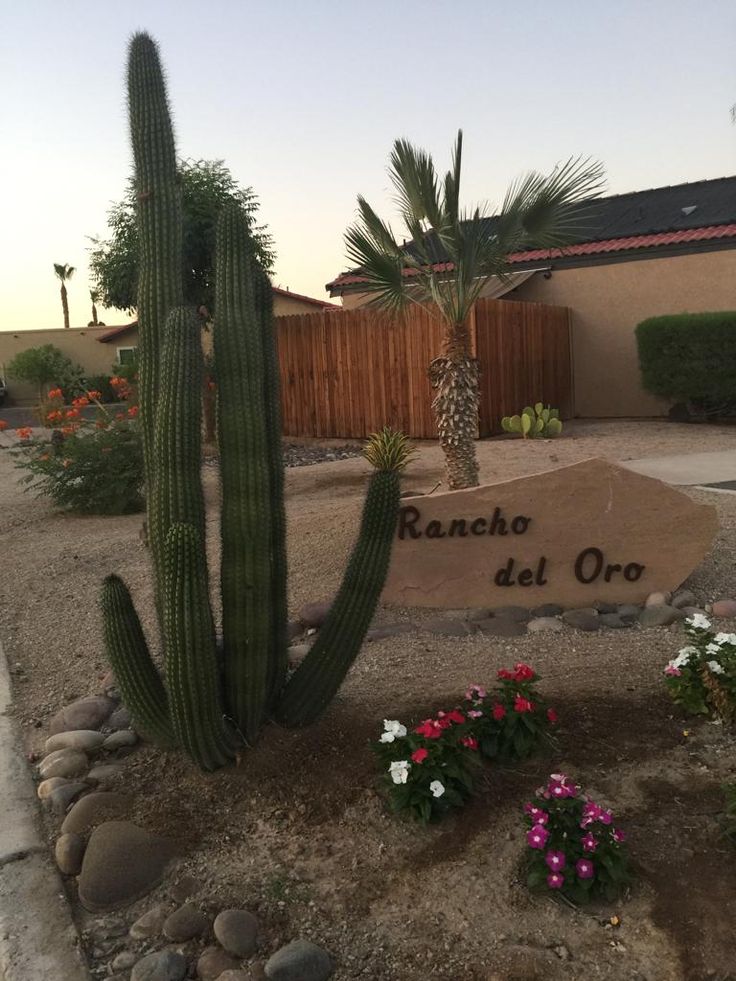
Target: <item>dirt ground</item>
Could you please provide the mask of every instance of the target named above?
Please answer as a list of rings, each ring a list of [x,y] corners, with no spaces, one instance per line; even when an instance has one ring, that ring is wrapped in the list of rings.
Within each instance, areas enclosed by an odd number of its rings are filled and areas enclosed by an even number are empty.
[[[264,925],[260,958],[298,935],[322,944],[336,955],[336,979],[479,981],[598,979],[609,981],[691,981],[736,978],[733,913],[736,908],[736,852],[721,835],[722,782],[736,778],[733,734],[711,723],[685,720],[673,708],[662,685],[662,666],[682,644],[683,629],[679,625],[658,629],[533,635],[514,639],[437,637],[420,631],[367,645],[323,722],[303,732],[269,728],[239,768],[204,776],[179,756],[144,749],[129,757],[122,785],[136,800],[136,817],[148,828],[179,838],[186,852],[175,875],[192,874],[200,884],[194,899],[210,909],[243,904],[258,914]],[[101,578],[112,570],[125,576],[153,637],[148,554],[139,541],[140,517],[83,518],[60,515],[21,491],[7,454],[0,454],[0,524],[4,553],[0,576],[0,633],[12,668],[17,708],[31,751],[41,748],[46,720],[65,702],[97,690],[104,665],[97,598]],[[525,659],[543,675],[542,690],[561,716],[557,748],[518,766],[487,768],[481,792],[461,814],[426,830],[388,815],[379,792],[370,744],[388,717],[409,723],[455,701],[470,682],[491,683],[498,668]],[[627,831],[638,876],[629,895],[610,907],[577,910],[548,896],[529,895],[518,871],[524,848],[521,805],[550,771],[566,771],[612,808]],[[287,471],[291,608],[331,595],[339,580],[356,526],[367,467],[358,458]],[[735,448],[736,429],[653,422],[567,424],[564,437],[554,442],[485,441],[478,445],[483,482],[520,476],[594,456],[611,460]],[[722,528],[712,551],[687,583],[701,603],[736,594],[736,495],[691,490],[691,497],[716,506]],[[405,478],[405,489],[428,491],[443,477],[439,448],[426,443]],[[212,531],[216,532],[216,472],[205,470]],[[409,619],[420,624],[428,611],[380,610],[378,620]],[[125,912],[128,923],[156,900],[150,897]]]

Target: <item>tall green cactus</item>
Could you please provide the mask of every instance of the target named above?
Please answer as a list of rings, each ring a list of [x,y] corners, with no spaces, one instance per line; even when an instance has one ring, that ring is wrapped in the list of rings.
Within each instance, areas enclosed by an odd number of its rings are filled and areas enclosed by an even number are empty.
[[[123,697],[136,724],[159,743],[177,743],[206,770],[222,766],[255,740],[264,721],[272,717],[287,725],[304,725],[317,719],[337,691],[360,648],[387,573],[399,502],[399,473],[409,456],[405,439],[387,430],[373,438],[367,455],[377,470],[370,479],[359,535],[343,583],[314,648],[288,682],[285,526],[279,388],[270,281],[257,262],[246,218],[235,204],[224,206],[217,227],[214,349],[218,379],[218,428],[222,482],[221,563],[222,641],[218,644],[209,590],[201,468],[201,394],[203,370],[199,324],[195,312],[182,306],[181,216],[173,136],[156,44],[145,34],[132,39],[128,77],[141,247],[139,270],[140,379],[150,537],[166,684],[157,670],[126,587],[116,576],[108,577],[103,588],[102,605],[107,650]]]

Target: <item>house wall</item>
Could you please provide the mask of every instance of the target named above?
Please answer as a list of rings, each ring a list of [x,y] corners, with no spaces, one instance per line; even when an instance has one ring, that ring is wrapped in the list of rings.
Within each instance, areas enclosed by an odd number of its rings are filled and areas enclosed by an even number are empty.
[[[666,415],[670,403],[649,394],[642,388],[634,330],[641,320],[656,315],[736,308],[736,249],[678,256],[646,259],[552,271],[550,280],[538,275],[528,280],[513,293],[513,298],[569,306],[571,313],[574,373],[575,413],[582,417],[636,417]]]
[[[642,388],[634,329],[641,320],[654,315],[736,309],[736,248],[715,251],[553,270],[550,279],[535,274],[506,298],[568,307],[571,311],[575,412],[579,417],[645,417],[666,415],[671,403],[650,395]],[[365,305],[370,295],[354,293],[342,296],[343,307],[350,309]]]

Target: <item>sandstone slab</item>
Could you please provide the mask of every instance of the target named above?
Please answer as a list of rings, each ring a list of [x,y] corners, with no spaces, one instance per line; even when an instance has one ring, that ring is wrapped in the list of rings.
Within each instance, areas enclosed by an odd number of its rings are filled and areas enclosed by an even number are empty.
[[[166,866],[178,851],[173,842],[150,833],[128,821],[109,821],[99,826],[93,831],[86,849],[78,882],[80,903],[90,912],[106,912],[126,906],[146,894],[160,882]]]
[[[389,604],[453,609],[474,606],[500,607],[514,605],[529,608],[552,602],[567,608],[591,606],[596,602],[641,604],[654,592],[670,593],[681,584],[706,556],[718,528],[715,508],[699,504],[669,485],[597,458],[534,475],[471,489],[402,500],[390,571],[382,599]]]

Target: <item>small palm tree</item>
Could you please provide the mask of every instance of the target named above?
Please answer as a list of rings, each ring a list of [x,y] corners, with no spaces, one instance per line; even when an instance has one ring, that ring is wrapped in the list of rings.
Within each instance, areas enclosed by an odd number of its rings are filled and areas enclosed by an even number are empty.
[[[382,221],[363,197],[358,196],[359,220],[345,232],[348,259],[359,267],[366,291],[374,294],[371,303],[396,314],[408,304],[431,305],[444,323],[443,353],[430,364],[429,377],[436,394],[432,403],[451,490],[478,485],[478,468],[475,451],[479,406],[478,369],[470,349],[468,320],[472,307],[491,278],[508,275],[508,255],[526,248],[560,247],[571,241],[581,230],[585,216],[580,203],[601,193],[604,173],[601,164],[578,157],[556,167],[548,177],[533,172],[518,180],[508,191],[500,212],[492,218],[485,207],[466,211],[459,206],[463,133],[459,130],[453,153],[452,168],[439,181],[431,155],[402,139],[394,143],[389,170],[398,209],[411,242],[399,244],[388,224]]]
[[[92,308],[92,319],[88,324],[88,326],[98,326],[99,324],[96,304],[100,301],[100,294],[98,290],[91,289],[89,292]]]
[[[54,263],[55,276],[61,281],[61,300],[62,304],[65,330],[70,327],[66,283],[74,274],[76,268],[66,264],[62,264]]]

